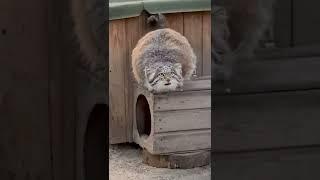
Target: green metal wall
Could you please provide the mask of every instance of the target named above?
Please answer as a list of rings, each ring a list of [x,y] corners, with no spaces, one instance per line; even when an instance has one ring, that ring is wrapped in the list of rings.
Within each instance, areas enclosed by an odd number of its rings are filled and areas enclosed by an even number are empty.
[[[109,20],[119,19],[132,17],[139,16],[143,9],[147,10],[150,13],[171,13],[184,12],[207,11],[211,11],[211,0],[109,0]]]

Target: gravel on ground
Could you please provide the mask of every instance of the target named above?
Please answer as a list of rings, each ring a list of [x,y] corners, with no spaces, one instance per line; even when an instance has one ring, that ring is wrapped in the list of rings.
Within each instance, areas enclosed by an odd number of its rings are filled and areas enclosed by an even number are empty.
[[[158,168],[152,167],[142,163],[142,152],[140,148],[134,145],[130,144],[121,144],[117,145],[109,145],[109,179],[112,180],[210,180],[211,174],[211,165],[190,169],[176,169]]]

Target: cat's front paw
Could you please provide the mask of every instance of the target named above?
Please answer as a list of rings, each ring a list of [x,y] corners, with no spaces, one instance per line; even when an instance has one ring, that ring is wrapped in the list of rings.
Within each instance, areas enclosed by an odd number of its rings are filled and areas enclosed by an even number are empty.
[[[182,84],[178,84],[177,88],[176,86],[176,91],[183,91],[183,84],[181,83]]]
[[[176,91],[183,91],[183,88],[181,87],[177,87]]]
[[[144,86],[149,92],[150,92],[154,91],[154,89],[151,85],[146,82],[145,81]]]
[[[154,89],[151,87],[147,87],[147,90],[150,92],[154,92]]]

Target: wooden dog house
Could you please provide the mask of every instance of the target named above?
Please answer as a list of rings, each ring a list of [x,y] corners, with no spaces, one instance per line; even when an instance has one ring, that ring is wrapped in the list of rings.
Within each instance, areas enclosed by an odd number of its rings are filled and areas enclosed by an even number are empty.
[[[144,156],[149,157],[143,162],[158,167],[181,168],[191,168],[191,167],[207,165],[210,161],[211,137],[211,81],[210,77],[204,77],[185,82],[183,91],[172,92],[168,93],[151,93],[139,85],[135,85],[133,98],[134,97],[133,111],[135,115],[133,118],[133,141],[145,149]],[[164,160],[156,159],[164,156],[168,156]],[[177,157],[176,154],[184,155],[181,158]],[[188,158],[192,162],[186,162]],[[194,154],[199,155],[194,157]],[[198,159],[199,156],[203,158]],[[172,157],[175,157],[173,161]]]
[[[134,92],[135,106],[134,107],[135,115],[133,123],[133,137],[134,141],[146,149],[152,154],[167,154],[175,152],[191,151],[199,149],[210,149],[211,145],[211,98],[207,98],[211,95],[211,78],[204,78],[185,82],[184,89],[182,92],[160,93],[151,93],[141,86],[136,85]]]

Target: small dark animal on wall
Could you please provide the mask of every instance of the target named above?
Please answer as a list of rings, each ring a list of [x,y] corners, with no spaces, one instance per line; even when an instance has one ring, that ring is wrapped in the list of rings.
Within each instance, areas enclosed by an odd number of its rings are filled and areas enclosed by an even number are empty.
[[[257,47],[259,42],[270,25],[272,19],[274,6],[277,0],[215,0],[213,3],[213,26],[212,55],[213,81],[223,81],[228,80],[234,75],[234,65],[238,63],[239,60],[248,59],[252,59],[255,48]]]

